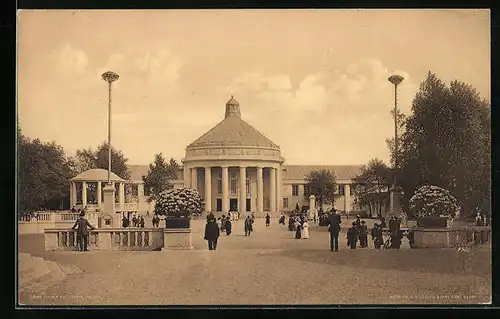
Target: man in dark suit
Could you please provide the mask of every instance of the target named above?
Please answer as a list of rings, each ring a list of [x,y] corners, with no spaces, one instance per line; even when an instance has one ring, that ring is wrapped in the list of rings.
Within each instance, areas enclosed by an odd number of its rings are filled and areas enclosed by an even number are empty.
[[[205,234],[204,239],[208,241],[208,244],[209,250],[216,250],[217,245],[217,241],[220,235],[220,231],[215,219],[216,218],[211,218],[207,220],[207,223],[205,227]]]
[[[88,228],[89,228],[93,230],[96,229],[91,225],[90,224],[86,218],[85,220],[85,213],[82,211],[80,214],[80,216],[76,221],[72,228],[73,229],[77,228],[78,226],[77,232],[78,240],[79,238],[80,251],[89,251],[88,247],[87,249],[88,244],[89,232]]]
[[[338,251],[338,239],[340,230],[341,218],[339,214],[335,211],[333,211],[328,217],[328,226],[329,224],[328,230],[330,234],[330,245],[331,251]]]

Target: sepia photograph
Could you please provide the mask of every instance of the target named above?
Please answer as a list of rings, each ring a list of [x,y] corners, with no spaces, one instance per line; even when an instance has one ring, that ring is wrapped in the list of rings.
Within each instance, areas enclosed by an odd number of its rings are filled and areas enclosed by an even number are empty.
[[[490,11],[485,9],[194,9],[186,10],[17,10],[17,22],[16,249],[17,307],[146,306],[267,307],[357,305],[486,305],[492,304]]]

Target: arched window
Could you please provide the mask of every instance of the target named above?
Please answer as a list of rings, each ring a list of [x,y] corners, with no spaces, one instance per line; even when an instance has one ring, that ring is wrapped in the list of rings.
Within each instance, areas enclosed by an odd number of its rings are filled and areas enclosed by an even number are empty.
[[[235,172],[232,172],[230,179],[230,193],[233,195],[237,194],[237,174],[236,176]]]

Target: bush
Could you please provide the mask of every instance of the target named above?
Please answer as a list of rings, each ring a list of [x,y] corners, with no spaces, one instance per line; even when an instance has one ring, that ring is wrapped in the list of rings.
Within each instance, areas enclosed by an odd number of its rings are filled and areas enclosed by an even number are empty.
[[[156,198],[155,209],[156,214],[165,216],[168,218],[187,218],[194,214],[201,214],[204,208],[204,203],[199,193],[195,190],[187,188],[182,188],[178,189],[172,189],[161,192]]]
[[[450,193],[450,192],[442,188],[435,186],[426,185],[419,188],[409,200],[409,206],[411,214],[417,218],[428,217],[454,217],[459,209],[457,201]]]

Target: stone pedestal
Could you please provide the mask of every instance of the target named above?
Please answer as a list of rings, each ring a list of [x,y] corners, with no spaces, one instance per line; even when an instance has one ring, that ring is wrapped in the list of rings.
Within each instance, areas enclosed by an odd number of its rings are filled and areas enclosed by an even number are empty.
[[[191,232],[191,228],[187,229],[164,229],[163,236],[164,244],[162,250],[189,250],[193,249],[192,243]]]
[[[314,214],[316,213],[316,208],[315,195],[310,195],[309,198],[309,214],[308,219],[312,219]]]
[[[406,214],[404,214],[401,207],[401,203],[403,194],[403,191],[401,187],[394,185],[390,188],[390,205],[389,214],[388,218],[389,217],[395,216],[402,219],[402,225],[406,225],[406,217],[405,219]]]
[[[115,187],[111,184],[106,184],[104,188],[103,189],[104,200],[102,201],[104,202],[103,215],[107,215],[112,217],[112,227],[116,228],[120,228],[121,226],[121,219],[116,216],[115,211],[115,204],[114,206],[115,198]]]
[[[418,227],[413,230],[414,232],[414,248],[447,248],[453,246],[453,240],[450,240],[450,229],[446,228],[437,229],[421,228]]]

